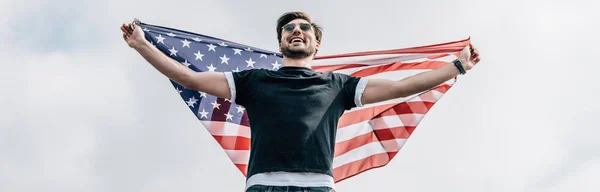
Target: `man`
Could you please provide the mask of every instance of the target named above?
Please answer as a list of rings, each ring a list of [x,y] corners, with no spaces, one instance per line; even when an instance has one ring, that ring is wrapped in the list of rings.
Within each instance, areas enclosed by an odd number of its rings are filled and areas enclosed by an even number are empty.
[[[160,72],[172,80],[187,88],[200,91],[230,100],[245,107],[251,126],[251,148],[246,185],[246,192],[273,191],[334,191],[334,184],[332,169],[337,122],[345,110],[371,103],[379,102],[410,95],[430,89],[470,69],[480,61],[478,51],[471,46],[465,48],[456,61],[433,71],[423,73],[398,81],[382,79],[365,79],[337,73],[320,73],[310,69],[313,59],[319,49],[322,38],[322,32],[319,26],[311,22],[310,17],[302,12],[284,13],[278,20],[276,28],[280,51],[283,55],[283,67],[277,70],[253,69],[237,72],[195,72],[167,56],[161,52],[144,39],[144,34],[137,25],[132,32],[129,24],[122,24],[123,37],[130,47],[134,49]]]

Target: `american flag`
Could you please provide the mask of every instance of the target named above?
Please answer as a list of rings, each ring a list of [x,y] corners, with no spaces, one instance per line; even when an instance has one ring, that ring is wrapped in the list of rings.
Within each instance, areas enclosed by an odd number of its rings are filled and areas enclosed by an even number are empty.
[[[387,165],[401,149],[423,118],[432,107],[451,87],[458,80],[454,78],[432,89],[410,96],[362,106],[346,111],[340,119],[337,131],[333,168],[335,183],[369,170]],[[282,66],[282,54],[222,39],[172,28],[139,22],[140,27],[144,30],[146,39],[164,53],[182,64],[197,72],[208,71],[224,72],[231,71],[240,71],[255,68],[265,68],[275,70]],[[342,73],[358,77],[398,80],[420,73],[436,69],[454,60],[462,49],[469,44],[470,38],[462,40],[425,46],[388,50],[360,52],[316,57],[312,68],[317,71]],[[175,89],[206,130],[212,135],[242,174],[246,177],[250,145],[250,126],[243,106],[237,105],[232,101],[197,91],[191,90],[171,81]]]

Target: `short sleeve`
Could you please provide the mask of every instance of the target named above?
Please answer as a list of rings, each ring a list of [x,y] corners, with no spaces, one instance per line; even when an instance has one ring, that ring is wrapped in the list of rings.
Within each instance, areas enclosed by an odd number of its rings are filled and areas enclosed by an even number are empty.
[[[355,107],[362,107],[363,105],[361,101],[362,97],[362,95],[365,89],[368,82],[368,79],[358,77],[350,76],[346,76],[345,80],[343,84],[343,88],[345,95],[346,100],[345,101],[344,106],[346,110],[348,110]]]
[[[251,69],[249,70],[245,70],[237,72],[224,72],[228,83],[231,94],[231,98],[230,100],[240,105],[244,105],[248,97],[251,83],[255,70]]]

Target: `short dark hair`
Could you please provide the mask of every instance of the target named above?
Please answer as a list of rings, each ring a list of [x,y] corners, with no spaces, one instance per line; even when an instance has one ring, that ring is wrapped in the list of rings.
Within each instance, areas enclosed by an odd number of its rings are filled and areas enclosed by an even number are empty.
[[[277,30],[277,38],[279,43],[281,43],[282,31],[282,26],[286,24],[293,20],[298,19],[303,19],[309,22],[312,26],[315,33],[316,38],[317,42],[321,43],[322,37],[322,30],[320,26],[315,23],[312,22],[310,17],[306,13],[302,12],[287,12],[280,16],[278,20],[277,21],[276,32]]]

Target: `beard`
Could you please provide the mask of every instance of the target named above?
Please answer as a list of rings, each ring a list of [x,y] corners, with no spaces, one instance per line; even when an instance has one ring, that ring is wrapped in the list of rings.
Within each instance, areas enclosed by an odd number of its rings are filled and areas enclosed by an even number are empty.
[[[281,52],[282,52],[283,55],[289,58],[296,59],[302,59],[314,55],[316,49],[308,47],[307,48],[298,50],[299,49],[290,49],[290,47],[284,47]]]

